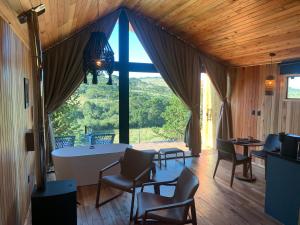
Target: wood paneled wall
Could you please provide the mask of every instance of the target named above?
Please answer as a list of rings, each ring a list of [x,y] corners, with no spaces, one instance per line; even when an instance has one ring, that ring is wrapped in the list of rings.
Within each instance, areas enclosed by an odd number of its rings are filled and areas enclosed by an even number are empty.
[[[278,65],[272,65],[272,73],[275,75],[276,81],[275,91],[273,96],[265,96],[264,82],[267,76],[270,75],[270,65],[266,65],[238,68],[236,71],[235,81],[233,85],[231,101],[232,111],[233,117],[234,137],[243,137],[252,136],[256,138],[263,139],[270,133],[284,132],[297,134],[300,135],[300,101],[296,101],[286,100],[286,76],[279,75],[279,70]],[[257,111],[261,111],[261,116],[258,115]],[[255,115],[251,115],[253,110],[255,110]]]
[[[34,180],[34,152],[26,152],[25,147],[25,131],[32,128],[31,106],[25,110],[24,103],[24,77],[29,78],[30,95],[30,105],[32,105],[32,95],[31,70],[32,68],[30,51],[13,32],[7,23],[0,18],[0,225],[20,225],[24,223],[30,201],[30,196]]]

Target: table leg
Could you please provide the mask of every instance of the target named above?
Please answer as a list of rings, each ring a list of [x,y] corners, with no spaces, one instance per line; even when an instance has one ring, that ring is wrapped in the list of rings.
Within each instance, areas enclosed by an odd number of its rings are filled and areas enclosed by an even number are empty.
[[[248,171],[247,165],[245,162],[243,165],[243,176],[246,177],[247,177]],[[243,154],[244,156],[248,156],[248,146],[244,146],[244,150]]]
[[[158,154],[159,166],[161,169],[161,162],[162,164],[161,160],[161,156],[160,151]]]
[[[164,154],[165,160],[165,167],[167,167],[167,154]]]
[[[244,163],[243,166],[243,170],[242,174],[238,173],[237,172],[235,177],[240,180],[245,181],[252,182],[256,180],[256,177],[254,176],[252,176],[252,180],[249,174],[248,173],[248,167],[247,163]],[[243,151],[244,156],[248,156],[248,146],[244,145],[244,153]]]

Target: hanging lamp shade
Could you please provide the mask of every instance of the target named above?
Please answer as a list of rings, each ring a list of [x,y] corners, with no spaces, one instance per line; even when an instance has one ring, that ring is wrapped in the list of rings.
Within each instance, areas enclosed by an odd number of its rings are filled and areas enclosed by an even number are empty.
[[[270,95],[271,97],[274,93],[275,85],[275,77],[273,75],[272,71],[272,67],[273,63],[272,58],[273,57],[277,54],[274,53],[271,53],[269,54],[271,59],[270,62],[269,71],[270,75],[266,77],[265,84],[265,95]]]
[[[87,83],[87,78],[88,74],[92,74],[92,83],[97,85],[98,81],[97,76],[103,74],[103,71],[107,73],[109,77],[107,84],[112,86],[112,78],[111,76],[113,72],[114,62],[114,52],[109,44],[107,39],[105,33],[101,32],[92,32],[89,40],[84,50],[83,55],[83,63],[84,79],[84,83]]]

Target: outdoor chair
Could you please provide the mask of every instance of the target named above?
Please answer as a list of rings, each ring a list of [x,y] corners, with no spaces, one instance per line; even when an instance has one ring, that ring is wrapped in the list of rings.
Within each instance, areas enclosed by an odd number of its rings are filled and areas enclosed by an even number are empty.
[[[74,147],[75,137],[76,136],[58,136],[60,137],[55,137],[55,149],[57,149],[67,147]]]
[[[120,158],[120,160],[113,163],[100,170],[99,175],[97,191],[96,202],[96,208],[103,205],[120,196],[119,194],[101,203],[100,202],[100,193],[102,184],[118,189],[125,192],[132,193],[131,207],[130,212],[130,220],[132,220],[133,214],[134,205],[136,188],[141,187],[143,183],[151,181],[151,172],[155,166],[153,162],[154,154],[149,152],[145,152],[128,148],[127,148],[125,152],[123,157]],[[119,175],[113,175],[103,176],[103,173],[108,170],[114,166],[118,165],[119,163],[121,170]]]
[[[112,144],[114,140],[115,134],[108,134],[102,133],[104,134],[92,134],[91,137],[90,142],[91,140],[90,144],[92,145],[99,144]]]
[[[154,222],[172,224],[187,224],[191,223],[194,225],[198,224],[197,223],[194,196],[198,188],[199,184],[198,179],[186,166],[183,170],[176,183],[160,182],[152,182],[143,184],[141,192],[137,194],[137,210],[135,218],[135,223],[141,222],[143,225],[149,222]],[[152,185],[172,185],[176,185],[175,190],[173,197],[167,197],[151,193],[143,192],[145,186]],[[191,210],[191,215],[189,215],[189,210]]]
[[[215,177],[220,160],[232,161],[232,169],[230,186],[232,187],[233,183],[234,176],[235,172],[235,169],[237,165],[242,165],[246,164],[249,166],[250,170],[250,176],[252,180],[252,170],[251,157],[236,153],[235,150],[233,143],[231,141],[225,140],[217,139],[217,143],[218,157],[216,165],[213,176],[213,178]]]

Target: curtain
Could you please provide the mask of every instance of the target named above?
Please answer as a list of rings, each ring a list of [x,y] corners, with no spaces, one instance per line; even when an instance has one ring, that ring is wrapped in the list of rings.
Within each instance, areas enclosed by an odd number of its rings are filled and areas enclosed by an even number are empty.
[[[188,45],[174,36],[168,33],[161,28],[141,17],[134,12],[126,11],[130,22],[139,39],[144,47],[150,58],[168,85],[172,90],[185,104],[191,112],[191,115],[187,125],[186,134],[187,140],[187,144],[190,148],[194,156],[198,156],[201,151],[200,113],[200,56],[197,50]]]
[[[105,33],[107,37],[109,37],[118,18],[120,10],[118,10],[105,17],[98,20],[81,31],[69,38],[49,49],[44,52],[44,66],[45,76],[44,87],[45,97],[44,101],[45,107],[46,139],[46,149],[49,157],[51,151],[52,151],[54,139],[49,116],[49,115],[59,107],[71,96],[81,83],[84,77],[82,65],[83,63],[83,51],[90,37],[91,32],[96,31],[101,31]]]
[[[230,98],[230,92],[229,88],[230,86],[228,80],[227,71],[227,67],[216,61],[204,55],[201,55],[201,59],[205,67],[206,71],[210,78],[220,98],[221,98],[222,104],[220,111],[218,124],[217,127],[217,138],[228,140],[228,139],[232,138],[232,124],[230,104],[229,100]]]

